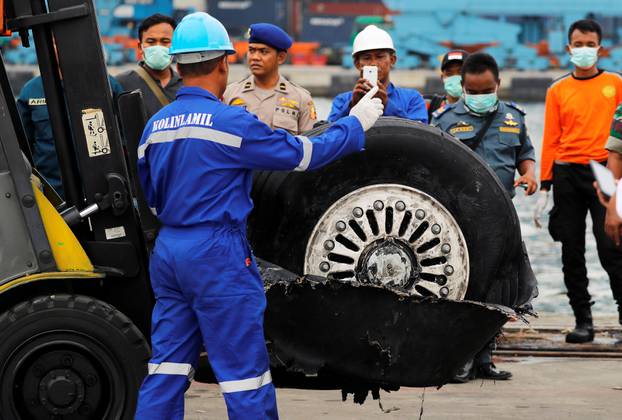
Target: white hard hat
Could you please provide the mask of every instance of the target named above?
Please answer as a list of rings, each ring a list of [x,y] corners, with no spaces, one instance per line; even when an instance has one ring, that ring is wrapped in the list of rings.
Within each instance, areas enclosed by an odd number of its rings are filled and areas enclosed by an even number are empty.
[[[352,56],[353,56],[360,52],[364,51],[380,49],[388,49],[395,51],[394,45],[391,37],[385,30],[381,29],[374,25],[369,25],[356,35],[353,44],[353,49]]]

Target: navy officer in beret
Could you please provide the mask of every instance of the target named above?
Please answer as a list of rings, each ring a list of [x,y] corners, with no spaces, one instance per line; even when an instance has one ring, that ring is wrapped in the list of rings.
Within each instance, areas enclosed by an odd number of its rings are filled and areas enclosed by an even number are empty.
[[[229,85],[224,94],[224,102],[229,105],[243,107],[273,129],[280,128],[296,135],[311,129],[317,118],[314,103],[308,91],[301,87],[289,81],[279,74],[279,65],[283,64],[287,57],[287,50],[292,46],[292,40],[288,34],[277,26],[266,23],[258,23],[250,26],[249,33],[249,45],[247,59],[251,75],[243,80]]]

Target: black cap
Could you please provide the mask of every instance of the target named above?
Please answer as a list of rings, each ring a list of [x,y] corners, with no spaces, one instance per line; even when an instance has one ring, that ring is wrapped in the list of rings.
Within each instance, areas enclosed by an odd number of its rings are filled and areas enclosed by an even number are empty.
[[[441,71],[445,70],[446,67],[452,62],[464,62],[470,53],[463,50],[451,50],[444,55],[442,59],[441,66]]]

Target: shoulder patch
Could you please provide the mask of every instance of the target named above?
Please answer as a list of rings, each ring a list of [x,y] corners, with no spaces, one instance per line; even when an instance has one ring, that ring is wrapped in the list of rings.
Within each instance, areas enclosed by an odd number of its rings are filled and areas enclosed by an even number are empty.
[[[239,106],[246,107],[246,103],[243,99],[239,97],[236,97],[230,101],[230,105],[235,106]]]
[[[453,109],[453,105],[447,104],[442,106],[432,113],[433,118],[439,118],[443,115],[448,111],[452,109]]]
[[[505,102],[506,105],[516,110],[521,113],[522,116],[526,115],[526,111],[520,106],[514,102]]]

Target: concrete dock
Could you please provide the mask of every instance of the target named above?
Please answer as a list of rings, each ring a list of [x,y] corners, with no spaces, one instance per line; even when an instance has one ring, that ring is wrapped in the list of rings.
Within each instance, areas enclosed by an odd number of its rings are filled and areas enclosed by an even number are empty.
[[[405,388],[393,393],[381,392],[381,402],[385,412],[381,410],[377,401],[369,399],[362,405],[355,404],[350,400],[342,402],[339,390],[276,389],[280,415],[282,419],[315,419],[338,420],[353,419],[524,419],[590,419],[622,419],[622,360],[563,358],[505,358],[496,362],[500,368],[510,370],[515,375],[510,381],[498,382],[477,380],[464,384],[449,384],[440,389],[430,388],[423,389]],[[226,419],[226,409],[217,385],[194,383],[186,394],[186,420]]]
[[[622,418],[622,345],[616,345],[615,341],[622,336],[622,332],[615,316],[595,317],[596,337],[594,343],[583,345],[567,345],[563,339],[564,333],[574,323],[571,317],[545,314],[536,319],[531,319],[529,325],[518,322],[507,324],[494,362],[501,369],[510,370],[514,376],[510,381],[475,380],[467,384],[448,384],[439,389],[404,388],[392,393],[381,392],[380,404],[370,398],[362,405],[353,404],[351,398],[342,403],[340,390],[325,390],[277,388],[277,397],[281,419],[309,420],[380,419],[539,419],[546,420],[567,419],[612,420]],[[226,419],[226,409],[218,385],[194,382],[186,394],[186,420]]]

